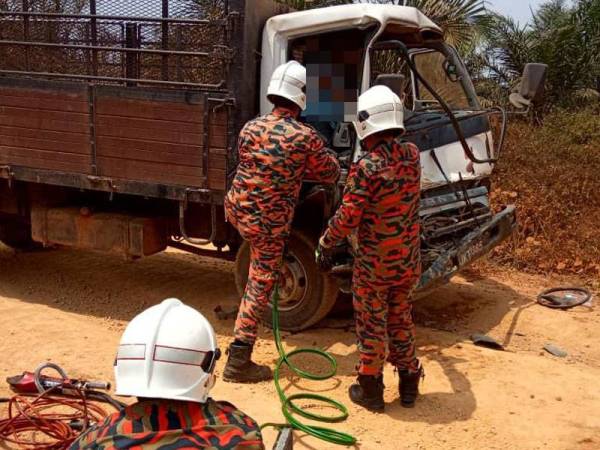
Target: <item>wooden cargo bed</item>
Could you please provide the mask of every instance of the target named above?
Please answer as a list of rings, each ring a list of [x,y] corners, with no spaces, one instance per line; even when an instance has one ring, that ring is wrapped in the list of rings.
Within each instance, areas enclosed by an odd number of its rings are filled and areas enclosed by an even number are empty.
[[[228,147],[229,108],[217,93],[184,90],[109,86],[17,79],[0,79],[0,166],[5,166],[54,171],[109,179],[115,187],[130,182],[178,186],[194,189],[225,191]]]

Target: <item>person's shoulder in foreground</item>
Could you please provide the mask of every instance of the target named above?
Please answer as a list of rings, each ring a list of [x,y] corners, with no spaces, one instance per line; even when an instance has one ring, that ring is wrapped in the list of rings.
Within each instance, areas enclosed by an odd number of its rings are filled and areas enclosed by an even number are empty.
[[[229,449],[241,448],[251,450],[264,449],[258,423],[230,403],[223,401],[216,401],[210,398],[204,403],[172,401],[160,399],[144,399],[127,407],[123,410],[108,417],[101,423],[87,431],[71,448],[71,450],[95,449],[102,450],[128,448],[161,449],[168,450],[172,448],[206,448]]]
[[[105,419],[85,432],[71,445],[70,450],[151,449],[171,450],[178,449],[239,449],[262,450],[264,446],[258,423],[228,402],[212,400],[208,395],[216,380],[214,373],[215,365],[220,355],[214,330],[204,316],[194,309],[175,299],[169,299],[144,311],[131,321],[122,336],[115,363],[116,395],[137,397],[138,401]]]

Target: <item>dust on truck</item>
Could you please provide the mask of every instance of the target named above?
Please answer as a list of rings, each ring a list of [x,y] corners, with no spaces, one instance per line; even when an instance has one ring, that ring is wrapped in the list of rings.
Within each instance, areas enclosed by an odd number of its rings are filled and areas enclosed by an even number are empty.
[[[281,327],[298,331],[320,321],[332,308],[340,290],[348,286],[352,254],[350,246],[343,250],[340,264],[329,274],[318,273],[313,254],[320,233],[339,202],[347,169],[361,153],[348,116],[329,119],[325,112],[344,111],[344,99],[334,94],[337,85],[360,93],[375,84],[387,84],[405,100],[406,139],[416,142],[422,153],[422,257],[424,268],[419,290],[422,294],[441,284],[510,235],[516,221],[513,206],[494,215],[489,203],[490,177],[499,149],[493,137],[495,111],[481,109],[467,71],[453,48],[444,42],[441,30],[417,9],[399,6],[360,4],[291,13],[269,0],[211,2],[176,0],[150,0],[133,3],[97,0],[75,3],[0,0],[0,240],[10,247],[61,246],[118,253],[133,259],[149,256],[170,247],[235,262],[236,283],[241,293],[248,272],[248,247],[224,217],[223,200],[237,163],[237,136],[245,121],[271,108],[264,95],[274,67],[294,57],[324,73],[333,74],[329,82],[319,84],[316,98],[308,86],[309,105],[304,120],[316,128],[339,157],[343,175],[337,187],[304,184],[281,276]]]

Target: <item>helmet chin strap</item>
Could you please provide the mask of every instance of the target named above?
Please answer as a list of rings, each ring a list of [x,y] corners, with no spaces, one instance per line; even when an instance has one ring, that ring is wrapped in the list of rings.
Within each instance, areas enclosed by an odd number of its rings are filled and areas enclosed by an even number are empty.
[[[213,373],[211,373],[207,379],[205,386],[206,386],[207,392],[209,391],[215,386],[217,379],[216,375]]]

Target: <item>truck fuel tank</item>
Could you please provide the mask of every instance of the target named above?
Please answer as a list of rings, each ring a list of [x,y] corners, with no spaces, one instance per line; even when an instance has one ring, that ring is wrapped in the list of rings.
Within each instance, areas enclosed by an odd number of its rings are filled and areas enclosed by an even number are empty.
[[[57,207],[51,208],[40,206],[34,206],[31,211],[32,239],[45,245],[58,245],[120,254],[129,259],[139,258],[157,253],[166,249],[168,237],[166,220],[162,218],[144,217],[108,212],[94,212],[87,208],[69,207]]]

